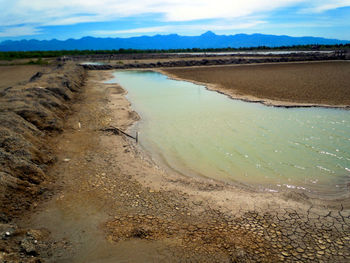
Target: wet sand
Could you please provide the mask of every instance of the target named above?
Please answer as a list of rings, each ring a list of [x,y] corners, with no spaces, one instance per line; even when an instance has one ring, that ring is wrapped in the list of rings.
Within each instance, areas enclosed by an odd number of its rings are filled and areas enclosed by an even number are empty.
[[[52,262],[141,262],[149,261],[162,262],[287,262],[303,261],[312,262],[319,260],[338,262],[347,262],[350,257],[350,211],[349,202],[342,200],[327,202],[309,198],[303,194],[295,192],[271,193],[263,193],[245,190],[229,184],[204,178],[192,178],[167,171],[156,164],[129,138],[102,131],[105,128],[112,126],[125,130],[138,120],[138,115],[131,108],[125,97],[125,91],[117,84],[104,84],[100,82],[110,77],[110,72],[89,72],[88,80],[81,98],[74,106],[72,116],[67,119],[64,132],[56,138],[52,138],[51,145],[59,161],[50,170],[50,175],[57,179],[53,187],[57,189],[55,195],[47,202],[38,206],[33,212],[32,218],[24,223],[30,226],[48,230],[51,234],[52,243],[40,252]]]
[[[183,68],[167,68],[160,71],[175,79],[182,79],[205,85],[210,89],[221,92],[232,97],[248,101],[265,103],[266,105],[283,106],[313,106],[336,107],[350,107],[350,63],[346,61],[339,62],[336,61],[332,62],[283,63],[257,65],[242,65],[226,66]]]

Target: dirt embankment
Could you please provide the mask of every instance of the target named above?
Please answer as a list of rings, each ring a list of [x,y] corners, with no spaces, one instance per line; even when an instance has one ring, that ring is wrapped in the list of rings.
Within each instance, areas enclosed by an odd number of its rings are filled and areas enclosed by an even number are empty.
[[[0,251],[6,253],[14,252],[18,257],[21,249],[26,256],[34,256],[35,252],[31,243],[34,239],[33,235],[29,234],[18,229],[14,222],[17,217],[32,206],[36,204],[36,200],[48,190],[44,183],[49,179],[46,174],[47,168],[56,160],[47,144],[48,137],[62,130],[65,117],[70,108],[70,103],[83,85],[85,74],[85,70],[74,64],[69,63],[64,65],[59,65],[49,73],[36,73],[27,83],[5,88],[0,88],[0,203]]]
[[[139,61],[152,60],[154,61],[159,60],[169,60],[197,58],[221,58],[225,57],[238,58],[244,58],[248,56],[250,57],[257,58],[265,57],[266,58],[274,58],[302,57],[325,57],[334,56],[346,58],[350,58],[349,55],[350,55],[349,50],[345,49],[346,50],[328,50],[327,52],[307,51],[295,51],[289,50],[289,53],[279,53],[273,50],[266,50],[262,52],[253,51],[219,52],[210,52],[168,53],[141,53],[100,54],[81,55],[77,55],[65,56],[57,58],[58,61],[65,61],[70,60],[79,62],[80,61],[106,61],[110,62],[117,61],[130,61],[135,60]]]
[[[276,55],[260,55],[258,56],[250,55],[250,57],[239,55],[235,55],[230,58],[225,58],[218,56],[214,59],[210,57],[203,56],[201,60],[197,57],[194,59],[187,59],[192,57],[175,57],[175,59],[161,60],[156,60],[152,63],[148,62],[144,59],[133,63],[131,62],[123,64],[124,63],[112,64],[114,63],[99,65],[93,65],[89,64],[84,66],[85,69],[94,70],[126,69],[141,68],[153,68],[170,67],[168,68],[177,67],[194,67],[203,66],[226,65],[261,63],[293,62],[310,61],[344,60],[347,59],[345,54],[338,55],[337,53],[324,54],[320,53],[313,53],[309,54],[305,53],[306,54],[289,54],[274,56]]]
[[[174,78],[187,80],[207,85],[209,89],[215,90],[231,96],[231,97],[254,102],[259,102],[269,105],[288,107],[305,106],[350,107],[350,63],[346,61],[333,61],[331,62],[293,63],[254,65],[230,66],[188,68],[164,69],[162,72]]]

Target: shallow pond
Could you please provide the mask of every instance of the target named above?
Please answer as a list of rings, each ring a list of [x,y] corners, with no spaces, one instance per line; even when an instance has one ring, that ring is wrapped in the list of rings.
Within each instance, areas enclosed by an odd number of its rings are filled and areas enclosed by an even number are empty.
[[[326,198],[349,197],[350,171],[350,112],[346,110],[318,108],[283,108],[269,107],[256,103],[251,103],[231,99],[226,96],[189,82],[172,80],[159,73],[148,71],[119,71],[114,73],[115,78],[108,83],[118,83],[128,91],[127,97],[133,108],[142,118],[133,129],[139,131],[139,139],[141,147],[150,153],[153,158],[186,175],[197,175],[234,182],[241,185],[261,190],[278,191],[285,189],[295,189]]]

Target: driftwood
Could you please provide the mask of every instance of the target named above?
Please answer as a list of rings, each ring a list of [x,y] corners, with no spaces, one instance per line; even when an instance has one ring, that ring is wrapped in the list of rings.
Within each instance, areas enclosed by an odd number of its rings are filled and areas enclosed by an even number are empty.
[[[115,135],[120,135],[122,134],[128,137],[134,139],[137,143],[138,141],[138,133],[136,133],[136,137],[134,137],[128,134],[120,129],[116,127],[110,126],[110,127],[99,129],[102,131],[106,132],[110,132],[114,134]]]

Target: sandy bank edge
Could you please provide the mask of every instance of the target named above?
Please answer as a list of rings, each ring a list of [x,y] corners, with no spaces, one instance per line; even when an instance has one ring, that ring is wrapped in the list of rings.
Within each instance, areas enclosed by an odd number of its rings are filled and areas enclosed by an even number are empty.
[[[288,108],[316,107],[329,108],[342,109],[346,109],[346,110],[350,109],[350,105],[333,105],[329,104],[309,103],[302,103],[290,101],[271,100],[271,99],[256,97],[251,95],[245,94],[244,95],[235,93],[235,91],[226,89],[217,84],[207,83],[186,79],[179,77],[174,74],[170,73],[165,70],[168,68],[158,69],[151,69],[146,69],[157,72],[165,75],[171,79],[190,82],[198,85],[205,86],[205,88],[209,90],[214,91],[227,96],[232,99],[239,100],[247,102],[256,103],[260,103],[267,106],[279,107]],[[236,67],[245,66],[247,67],[257,65],[264,65],[264,63],[259,64],[237,65],[222,66],[222,65],[214,67]],[[266,63],[266,65],[277,64],[314,63],[316,62],[291,62],[287,63]]]
[[[240,184],[240,183],[200,176],[201,175],[190,175],[182,174],[172,167],[168,167],[166,163],[153,159],[149,152],[142,148],[138,144],[134,144],[133,149],[143,160],[147,160],[147,162],[158,169],[162,169],[167,176],[175,176],[175,178],[181,178],[181,180],[194,180],[201,183],[211,185],[214,181],[214,184],[220,184],[220,188],[239,193],[243,192],[249,195],[265,195],[266,199],[268,197],[275,199],[286,200],[291,197],[293,201],[305,204],[303,205],[312,203],[315,205],[327,206],[335,208],[339,206],[339,202],[344,202],[350,198],[331,199],[331,200],[311,196],[302,191],[298,191],[290,189],[282,189],[277,192],[264,191],[260,191],[249,186]],[[112,70],[115,71],[151,71],[158,72],[165,75],[171,79],[190,82],[195,84],[204,86],[209,90],[221,93],[234,99],[245,100],[240,98],[235,98],[225,93],[218,90],[216,85],[187,80],[188,79],[182,79],[167,73],[160,69],[128,69],[124,70]],[[137,112],[133,110],[131,102],[126,97],[128,91],[120,85],[115,83],[114,85],[117,85],[124,90],[123,97],[127,102],[129,106],[128,109],[137,115],[137,118],[124,128],[126,130],[135,125],[141,118]],[[107,70],[105,71],[101,71],[102,74],[105,74],[104,81],[109,80],[109,77],[115,77]],[[320,107],[309,104],[309,106],[291,106],[287,105],[281,105],[278,107]],[[262,103],[262,101],[246,100],[249,102]],[[265,104],[268,106],[277,106],[273,104],[273,105]],[[332,105],[330,108],[334,108]]]

